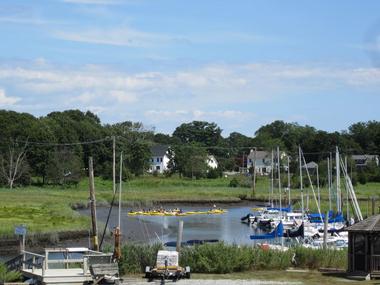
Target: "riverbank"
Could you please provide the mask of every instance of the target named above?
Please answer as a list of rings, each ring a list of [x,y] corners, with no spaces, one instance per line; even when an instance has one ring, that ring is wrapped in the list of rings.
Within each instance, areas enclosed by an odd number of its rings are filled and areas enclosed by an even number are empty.
[[[89,226],[89,218],[78,214],[74,209],[86,208],[88,204],[88,179],[83,179],[78,185],[66,188],[48,186],[44,187],[37,187],[33,186],[22,188],[16,188],[12,190],[0,188],[0,235],[13,235],[15,225],[26,224],[29,233],[46,233],[82,230],[87,230]],[[143,207],[147,208],[157,206],[169,205],[173,208],[177,205],[203,205],[208,208],[214,204],[223,204],[223,208],[229,205],[247,205],[257,203],[266,203],[268,199],[268,177],[258,177],[255,195],[252,197],[252,188],[240,186],[250,184],[250,177],[240,176],[241,185],[237,187],[229,187],[232,178],[204,179],[197,180],[174,177],[167,178],[163,177],[144,176],[124,183],[122,196],[123,206],[137,209]],[[95,182],[97,205],[109,206],[113,198],[112,181],[96,178]],[[372,206],[368,201],[368,196],[379,195],[380,183],[370,183],[356,187],[357,193],[364,215],[371,211],[365,210]],[[321,189],[322,210],[324,211],[328,208],[327,190]],[[300,191],[293,190],[292,195],[292,201],[300,201]],[[315,210],[315,203],[311,196],[310,208]],[[277,190],[274,195],[274,200],[278,199]],[[283,193],[284,203],[287,196]],[[303,192],[307,194],[307,189]],[[296,207],[301,205],[296,203]]]

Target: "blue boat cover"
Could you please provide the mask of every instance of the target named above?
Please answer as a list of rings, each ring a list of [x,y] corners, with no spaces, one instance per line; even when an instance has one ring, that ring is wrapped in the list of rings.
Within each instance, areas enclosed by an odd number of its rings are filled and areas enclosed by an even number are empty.
[[[280,222],[275,229],[271,232],[267,234],[257,235],[251,235],[250,238],[251,240],[268,239],[273,239],[279,237],[283,237],[283,235],[284,231],[282,222]]]
[[[334,218],[333,216],[333,212],[329,210],[329,214],[328,223],[331,223],[344,222],[344,218],[342,213],[338,212]],[[309,218],[312,223],[323,223],[325,219],[325,215],[321,213],[323,221],[322,219],[322,222],[320,216],[318,213],[313,213],[308,215]]]

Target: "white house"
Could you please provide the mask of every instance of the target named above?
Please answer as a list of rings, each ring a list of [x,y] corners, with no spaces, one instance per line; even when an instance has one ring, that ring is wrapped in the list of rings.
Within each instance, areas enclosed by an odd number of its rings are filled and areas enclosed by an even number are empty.
[[[214,169],[218,168],[218,163],[216,159],[213,155],[209,155],[207,156],[207,160],[206,162],[208,167],[212,169]]]
[[[256,151],[256,164],[255,162],[254,164],[255,158],[254,150],[252,149],[247,157],[247,163],[246,161],[247,168],[253,167],[255,163],[256,173],[259,175],[268,175],[271,171],[271,162],[272,156],[271,152],[265,151]],[[277,165],[277,154],[275,151],[273,154],[273,164],[275,168]],[[285,158],[286,157],[286,153],[284,152],[280,152],[280,158],[281,160]],[[283,167],[285,166],[280,166]]]
[[[356,167],[363,167],[367,166],[368,163],[372,161],[373,162],[377,165],[375,166],[379,166],[379,156],[377,155],[372,155],[366,154],[364,155],[353,155],[351,156],[352,160],[354,160]]]
[[[169,146],[165,145],[155,145],[151,147],[151,150],[150,167],[148,171],[148,172],[152,173],[156,171],[157,172],[162,174],[164,171],[168,169],[169,158],[168,154]]]

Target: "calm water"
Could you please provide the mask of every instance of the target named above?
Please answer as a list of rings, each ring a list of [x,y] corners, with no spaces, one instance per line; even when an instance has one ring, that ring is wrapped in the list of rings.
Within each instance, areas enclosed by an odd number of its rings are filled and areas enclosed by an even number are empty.
[[[245,224],[241,223],[240,218],[251,212],[251,207],[228,207],[228,213],[217,215],[194,215],[178,217],[172,216],[128,216],[127,214],[130,209],[123,209],[121,217],[122,229],[125,239],[136,241],[149,242],[153,243],[161,240],[162,242],[175,241],[177,237],[178,223],[180,220],[184,220],[183,241],[194,239],[217,239],[228,243],[245,244],[253,244],[249,236],[255,232],[251,227]],[[98,220],[105,222],[108,214],[109,209],[105,208],[97,208],[97,214]],[[114,208],[111,215],[109,228],[113,228],[117,223],[117,208]],[[182,207],[183,211],[204,210],[208,210],[208,208],[201,207]],[[80,211],[84,214],[89,215],[89,211]]]

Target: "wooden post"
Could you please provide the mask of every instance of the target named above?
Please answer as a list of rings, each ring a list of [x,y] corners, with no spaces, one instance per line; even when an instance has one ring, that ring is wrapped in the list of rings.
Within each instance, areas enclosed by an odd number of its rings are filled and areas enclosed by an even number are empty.
[[[376,197],[372,196],[372,216],[375,215],[375,198]]]
[[[370,202],[370,198],[368,195],[367,202],[367,209],[366,216],[368,219],[369,215]]]
[[[179,223],[178,228],[178,232],[176,248],[177,252],[180,252],[182,240],[183,230],[183,220],[180,220]]]
[[[93,250],[98,251],[99,249],[97,231],[96,209],[95,190],[94,180],[93,159],[93,158],[89,156],[89,180],[90,200],[91,213],[92,223],[92,246]]]
[[[114,244],[114,248],[113,259],[118,260],[120,260],[121,256],[121,235],[120,228],[118,227],[116,227],[114,231],[114,239],[115,237]]]
[[[328,216],[329,212],[327,211],[325,215],[324,224],[324,231],[323,244],[323,248],[326,249],[327,249],[327,243],[328,227]]]

